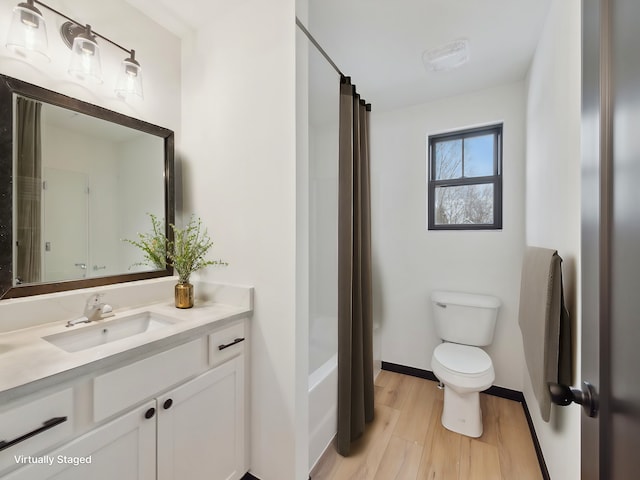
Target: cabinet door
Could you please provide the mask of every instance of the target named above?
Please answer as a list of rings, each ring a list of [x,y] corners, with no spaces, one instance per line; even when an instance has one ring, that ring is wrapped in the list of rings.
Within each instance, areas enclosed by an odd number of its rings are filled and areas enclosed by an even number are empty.
[[[3,480],[153,480],[156,476],[156,426],[155,415],[150,416],[150,409],[155,408],[156,402],[152,401],[82,436],[57,450],[35,458],[45,463],[30,464],[6,476]]]
[[[158,480],[235,480],[244,476],[244,356],[239,356],[158,398]]]

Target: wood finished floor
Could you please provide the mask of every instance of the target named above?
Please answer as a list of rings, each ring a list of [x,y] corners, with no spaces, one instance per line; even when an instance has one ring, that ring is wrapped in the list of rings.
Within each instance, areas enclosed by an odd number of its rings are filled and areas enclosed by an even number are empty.
[[[480,438],[474,439],[448,431],[441,424],[443,393],[435,382],[382,370],[375,381],[375,420],[368,426],[364,435],[352,445],[352,455],[342,458],[331,445],[311,473],[312,480],[497,480],[542,480],[541,473],[523,408],[520,403],[492,396],[481,394],[484,432]]]

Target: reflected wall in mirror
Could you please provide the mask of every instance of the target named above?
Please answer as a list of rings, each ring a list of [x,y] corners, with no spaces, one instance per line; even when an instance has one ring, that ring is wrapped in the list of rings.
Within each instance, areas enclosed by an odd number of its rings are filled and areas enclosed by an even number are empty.
[[[134,265],[143,260],[142,252],[122,239],[135,239],[138,232],[149,230],[149,213],[173,223],[173,132],[168,130],[7,77],[3,77],[0,93],[2,131],[0,141],[0,171],[10,173],[0,181],[0,297],[6,298],[123,282],[172,274],[170,270],[154,271],[151,267]]]
[[[56,106],[17,96],[16,101],[17,216],[16,221],[17,240],[15,247],[16,267],[13,280],[16,285],[31,283],[52,282],[126,273],[131,265],[142,260],[139,250],[120,239],[135,238],[140,226],[145,226],[145,211],[164,219],[164,143],[162,138]]]

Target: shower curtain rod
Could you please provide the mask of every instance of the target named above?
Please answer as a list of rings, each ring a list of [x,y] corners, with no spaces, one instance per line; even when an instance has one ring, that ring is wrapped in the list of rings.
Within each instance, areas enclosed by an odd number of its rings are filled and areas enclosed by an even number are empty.
[[[318,50],[341,77],[345,77],[345,76],[329,56],[319,44],[298,18],[296,15],[296,24],[302,31],[306,35],[309,40]]]

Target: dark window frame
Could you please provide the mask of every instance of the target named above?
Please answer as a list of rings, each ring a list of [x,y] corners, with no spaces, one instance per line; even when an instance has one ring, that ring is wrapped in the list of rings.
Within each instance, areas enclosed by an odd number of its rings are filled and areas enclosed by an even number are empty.
[[[427,162],[428,174],[428,230],[502,230],[502,178],[503,168],[502,161],[503,139],[503,123],[481,127],[461,130],[444,134],[432,135],[428,136],[428,158]],[[434,153],[436,144],[445,141],[460,140],[490,134],[494,135],[494,164],[493,175],[474,177],[464,177],[464,140],[462,144],[462,152],[463,164],[461,168],[462,176],[457,178],[436,180],[435,176]],[[438,187],[466,186],[471,185],[482,185],[485,184],[493,184],[493,205],[494,221],[490,224],[435,224],[435,192]]]

